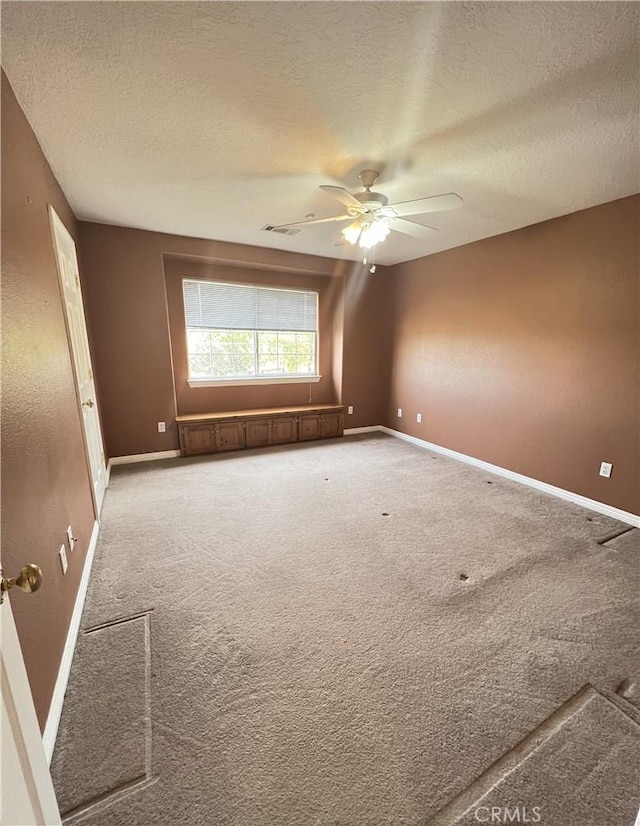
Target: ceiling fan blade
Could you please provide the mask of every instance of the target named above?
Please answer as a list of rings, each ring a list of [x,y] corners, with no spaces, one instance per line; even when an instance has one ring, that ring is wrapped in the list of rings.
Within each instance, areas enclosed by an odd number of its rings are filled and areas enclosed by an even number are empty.
[[[353,220],[353,216],[347,214],[328,218],[318,219],[313,219],[279,225],[272,226],[272,230],[274,230],[292,227],[307,225],[320,224],[324,223],[337,222],[349,220]]]
[[[363,206],[352,194],[342,187],[330,185],[321,185],[320,188],[327,193],[332,195],[342,202],[345,206],[357,208],[359,212],[363,212],[364,210]]]
[[[401,218],[395,218],[391,224],[391,229],[409,235],[420,238],[430,237],[433,231],[439,231],[439,229],[421,224]]]
[[[463,204],[462,198],[454,193],[448,193],[440,195],[394,204],[388,205],[387,209],[391,209],[398,216],[414,215],[426,213],[447,211],[458,208]]]

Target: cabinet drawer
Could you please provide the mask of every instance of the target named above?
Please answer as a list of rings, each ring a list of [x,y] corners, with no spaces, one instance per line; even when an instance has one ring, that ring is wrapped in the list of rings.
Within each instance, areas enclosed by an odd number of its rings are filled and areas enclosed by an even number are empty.
[[[342,433],[341,413],[327,413],[322,416],[320,421],[321,435],[322,438],[330,438],[340,436]]]
[[[245,423],[242,421],[233,421],[229,422],[220,422],[215,425],[215,448],[220,451],[225,450],[236,450],[245,447]]]
[[[300,441],[317,439],[321,438],[321,417],[317,414],[299,416],[299,425],[298,438]]]
[[[271,419],[248,419],[246,422],[246,447],[255,447],[264,446],[269,444],[270,427]]]
[[[204,453],[208,453],[215,450],[215,435],[213,425],[188,426],[184,427],[182,431],[185,455],[194,455]]]
[[[281,417],[271,420],[269,444],[283,444],[297,441],[298,435],[298,425],[296,417]]]

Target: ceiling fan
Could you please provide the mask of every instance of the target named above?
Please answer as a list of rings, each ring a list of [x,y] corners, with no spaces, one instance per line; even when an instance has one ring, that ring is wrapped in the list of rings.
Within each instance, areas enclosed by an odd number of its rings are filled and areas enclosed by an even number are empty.
[[[379,176],[379,172],[371,169],[365,169],[358,174],[364,188],[364,192],[353,194],[342,187],[329,185],[319,186],[322,190],[334,196],[348,208],[346,213],[335,217],[307,220],[271,227],[275,230],[326,223],[350,221],[349,225],[341,231],[343,237],[337,244],[349,243],[353,245],[357,244],[366,250],[383,241],[391,230],[421,238],[427,237],[438,228],[427,226],[403,217],[436,212],[446,211],[460,207],[464,200],[454,192],[389,205],[387,196],[379,192],[372,192],[371,188]]]

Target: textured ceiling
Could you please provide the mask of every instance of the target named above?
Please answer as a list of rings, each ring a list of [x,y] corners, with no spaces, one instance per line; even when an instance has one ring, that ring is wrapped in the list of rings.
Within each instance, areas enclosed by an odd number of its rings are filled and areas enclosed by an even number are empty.
[[[357,260],[357,248],[334,246],[340,231],[333,223],[307,228],[292,238],[261,232],[262,226],[340,214],[344,208],[317,187],[326,183],[358,189],[357,172],[372,164],[383,172],[376,187],[396,202],[452,191],[464,198],[462,210],[426,216],[421,220],[441,229],[424,240],[393,233],[377,250],[378,263],[393,263],[422,256],[632,194],[640,189],[638,165],[638,3],[289,2],[3,2],[2,7],[2,64],[71,205],[80,219]]]

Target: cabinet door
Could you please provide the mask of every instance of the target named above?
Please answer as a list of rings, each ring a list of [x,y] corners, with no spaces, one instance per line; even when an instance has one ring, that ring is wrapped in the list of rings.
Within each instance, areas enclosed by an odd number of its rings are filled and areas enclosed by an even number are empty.
[[[216,432],[215,437],[217,450],[235,450],[245,447],[245,430],[243,421],[231,421],[227,422],[218,422],[216,425]]]
[[[185,426],[183,429],[183,439],[185,455],[193,455],[215,451],[215,440],[213,427],[212,423],[207,425]]]
[[[267,419],[250,419],[246,420],[245,432],[246,434],[246,447],[254,447],[263,446],[269,444],[270,429],[271,420]]]
[[[270,434],[270,444],[280,444],[293,442],[297,441],[297,421],[295,416],[284,416],[276,418],[271,421]]]
[[[329,438],[338,436],[342,434],[341,415],[338,411],[334,413],[327,413],[322,415],[321,420],[321,438]]]
[[[299,416],[299,422],[298,439],[301,441],[321,438],[321,417],[317,414],[311,414],[309,415]]]

